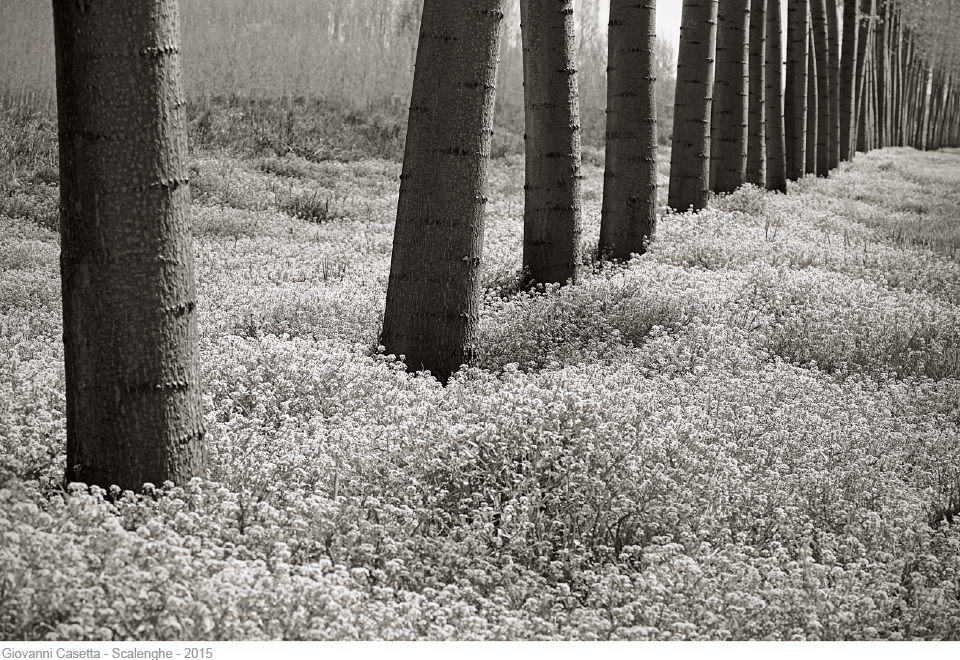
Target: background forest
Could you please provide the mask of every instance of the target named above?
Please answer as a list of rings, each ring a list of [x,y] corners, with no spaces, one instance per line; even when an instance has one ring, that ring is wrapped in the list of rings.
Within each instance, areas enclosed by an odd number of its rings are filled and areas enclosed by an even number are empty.
[[[890,147],[859,154],[824,177],[802,176],[784,195],[745,185],[696,213],[667,210],[674,47],[662,39],[656,237],[645,254],[622,263],[597,259],[604,172],[605,49],[598,4],[578,1],[583,122],[583,273],[576,285],[520,289],[524,198],[523,108],[516,12],[508,16],[486,211],[476,361],[442,384],[380,348],[420,3],[386,0],[270,2],[182,0],[189,117],[189,156],[207,475],[182,484],[152,484],[137,492],[66,484],[65,380],[60,266],[58,138],[52,103],[52,42],[45,4],[2,3],[0,62],[0,640],[306,639],[883,640],[960,639],[960,151]]]
[[[182,0],[185,89],[189,99],[220,114],[224,103],[258,100],[271,104],[280,98],[322,100],[326,109],[362,125],[365,130],[382,132],[397,138],[390,156],[399,157],[405,130],[422,0],[277,0],[269,2],[246,0]],[[0,60],[6,64],[0,76],[0,90],[7,103],[54,109],[54,54],[49,2],[27,0],[0,5]],[[599,0],[574,0],[578,31],[579,87],[585,146],[602,162],[603,120],[606,102],[606,27]],[[520,46],[519,3],[507,2],[506,29],[499,72],[494,155],[517,154],[523,151],[522,55]],[[671,134],[677,35],[662,35],[657,54],[659,135],[666,146]],[[337,129],[330,129],[329,141],[337,142]]]

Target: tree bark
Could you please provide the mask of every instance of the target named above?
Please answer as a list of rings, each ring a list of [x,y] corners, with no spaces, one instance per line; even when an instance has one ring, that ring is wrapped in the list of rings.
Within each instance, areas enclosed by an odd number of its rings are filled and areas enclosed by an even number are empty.
[[[417,54],[381,343],[388,353],[405,356],[408,370],[428,370],[445,384],[449,376],[472,357],[479,316],[480,284],[486,182],[491,142],[497,71],[505,0],[464,0],[455,3],[444,0],[425,0]]]
[[[843,36],[841,61],[840,100],[840,149],[839,158],[844,161],[852,160],[855,148],[854,141],[854,132],[856,108],[856,91],[858,39],[859,28],[858,13],[858,4],[860,0],[843,0],[844,4],[843,27]]]
[[[831,126],[830,83],[829,34],[827,15],[827,0],[811,0],[811,12],[813,31],[813,48],[816,67],[817,117],[816,152],[816,175],[823,177],[829,176],[830,168],[830,136]]]
[[[684,0],[678,58],[674,121],[668,203],[670,207],[679,211],[700,210],[706,207],[709,197],[710,153],[711,153],[710,132],[717,22],[718,0]]]
[[[853,121],[853,130],[855,134],[852,138],[854,145],[852,149],[866,152],[865,133],[867,94],[868,62],[871,51],[869,47],[872,31],[872,18],[875,0],[859,0],[856,65],[855,92],[856,103]]]
[[[787,189],[784,113],[783,59],[781,38],[782,32],[781,0],[768,0],[767,17],[767,44],[765,65],[766,137],[766,166],[767,176],[766,185],[767,189],[785,193]]]
[[[559,283],[576,282],[582,262],[581,249],[581,152],[573,0],[520,0],[524,78],[526,175],[523,249],[524,287],[534,283]]]
[[[838,22],[838,11],[837,0],[826,0],[826,13],[828,33],[828,62],[829,84],[828,88],[829,104],[828,149],[828,171],[838,168],[839,163],[841,126],[840,105],[840,78],[841,72],[840,59],[840,38]]]
[[[193,245],[186,161],[187,146],[180,46],[179,6],[177,0],[101,0],[97,2],[53,1],[61,193],[61,264],[65,369],[66,373],[67,482],[138,490],[144,483],[183,482],[205,474],[204,435],[200,389]]]
[[[767,20],[766,13],[767,0],[751,0],[750,11],[749,50],[749,62],[748,135],[746,177],[746,182],[765,188],[767,175],[766,170],[766,84],[765,69]]]
[[[647,242],[654,236],[656,223],[657,183],[657,118],[655,60],[656,36],[656,4],[654,0],[611,0],[608,39],[608,65],[606,153],[599,247],[600,254],[615,259],[628,259],[631,254],[644,254]]]
[[[877,139],[874,146],[881,148],[889,145],[887,130],[888,126],[887,116],[889,111],[889,103],[887,102],[889,62],[887,56],[888,27],[889,23],[887,14],[889,7],[889,0],[884,0],[882,8],[878,5],[878,10],[880,17],[875,28],[874,45],[874,76],[876,95],[876,104],[875,127]]]
[[[733,192],[746,181],[749,97],[749,44],[750,0],[720,0],[719,5],[716,56],[716,73],[713,108],[711,175],[711,189],[719,193]]]
[[[808,105],[808,83],[809,7],[808,0],[788,0],[787,15],[788,15],[786,76],[784,100],[784,114],[786,161],[787,180],[796,181],[804,176],[806,158],[806,132]]]
[[[822,108],[820,101],[819,72],[817,59],[815,53],[815,40],[812,29],[808,37],[808,85],[807,89],[808,105],[806,133],[807,137],[806,146],[806,160],[804,172],[808,174],[817,174],[818,153],[820,149],[819,139],[820,112]]]

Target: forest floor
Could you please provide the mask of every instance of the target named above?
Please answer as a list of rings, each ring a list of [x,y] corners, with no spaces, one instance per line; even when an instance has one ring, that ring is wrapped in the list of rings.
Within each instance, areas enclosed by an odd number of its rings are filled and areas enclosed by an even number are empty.
[[[400,170],[395,147],[306,153],[251,139],[243,148],[199,140],[195,121],[191,165],[209,479],[114,498],[96,489],[64,485],[64,379],[61,334],[55,126],[43,118],[7,113],[0,117],[0,639],[960,639],[960,151],[880,150],[843,165],[827,179],[805,178],[783,196],[745,187],[698,214],[665,214],[649,254],[622,265],[593,263],[580,285],[517,293],[521,249],[523,161],[513,154],[492,161],[484,256],[484,296],[478,360],[444,387],[378,351]],[[591,263],[598,234],[603,165],[592,151],[585,159],[585,255]],[[662,153],[660,184],[667,184],[668,154]],[[374,137],[381,145],[397,138],[388,130]]]

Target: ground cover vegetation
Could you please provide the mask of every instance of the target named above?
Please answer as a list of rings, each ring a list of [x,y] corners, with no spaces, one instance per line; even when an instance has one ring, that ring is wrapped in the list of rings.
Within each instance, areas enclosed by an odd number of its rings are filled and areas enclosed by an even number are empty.
[[[0,489],[4,504],[0,631],[13,638],[297,638],[856,639],[956,638],[958,627],[958,444],[957,153],[885,149],[848,164],[856,148],[956,146],[955,49],[939,48],[954,3],[934,0],[912,11],[897,2],[790,1],[785,103],[780,103],[780,4],[774,0],[686,0],[668,206],[663,207],[668,152],[656,157],[658,96],[655,3],[611,3],[606,138],[599,119],[604,39],[597,2],[527,0],[513,1],[423,2],[419,49],[409,49],[421,2],[281,4],[276,16],[250,4],[191,20],[180,50],[177,0],[104,0],[94,7],[55,0],[59,173],[50,175],[56,136],[44,114],[44,84],[4,85],[3,149],[4,303],[0,334],[10,346]],[[522,41],[523,147],[517,150],[517,86],[495,85],[501,52],[516,59]],[[297,36],[321,41],[331,57],[304,60]],[[406,134],[399,113],[416,57]],[[182,104],[182,62],[195,62],[186,82],[193,109]],[[105,96],[89,79],[110,80],[123,94]],[[785,165],[800,162],[827,181],[801,177]],[[115,58],[77,58],[106,44]],[[783,135],[782,107],[799,132]],[[210,28],[233,39],[198,40]]]
[[[959,152],[883,148],[841,165],[829,179],[804,178],[785,196],[746,186],[699,213],[663,215],[649,252],[623,265],[597,261],[588,247],[580,285],[519,292],[524,160],[516,155],[494,160],[491,167],[479,347],[476,363],[442,386],[377,350],[386,290],[400,164],[388,158],[309,159],[304,137],[285,154],[196,146],[191,157],[201,359],[210,478],[176,486],[157,484],[141,494],[63,487],[65,427],[58,233],[51,232],[57,199],[55,127],[41,115],[3,112],[0,136],[3,190],[0,284],[0,636],[6,639],[452,639],[955,639],[960,629],[960,408]],[[584,162],[584,246],[597,245],[603,169]],[[658,159],[662,213],[669,152]]]

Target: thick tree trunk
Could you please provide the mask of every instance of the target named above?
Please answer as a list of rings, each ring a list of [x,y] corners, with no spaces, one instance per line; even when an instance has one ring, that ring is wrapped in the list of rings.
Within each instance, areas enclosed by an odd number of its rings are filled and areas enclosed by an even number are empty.
[[[656,35],[656,0],[611,0],[608,39],[608,64],[606,154],[599,248],[600,254],[615,259],[628,259],[631,254],[644,254],[647,242],[653,237],[656,225],[657,181],[657,121],[655,61]]]
[[[388,353],[405,356],[408,370],[429,370],[443,382],[471,357],[479,318],[480,286],[486,179],[492,133],[497,68],[503,20],[504,0],[426,0],[423,8],[404,158],[384,321],[381,341]]]
[[[843,0],[843,36],[841,60],[840,95],[840,160],[846,161],[852,159],[855,147],[853,138],[855,121],[856,105],[857,48],[858,42],[859,22],[857,17],[859,0]]]
[[[766,170],[767,174],[766,185],[767,189],[785,193],[787,189],[784,118],[783,87],[783,61],[781,37],[782,33],[781,0],[768,0],[767,15],[767,30],[765,68]]]
[[[576,282],[582,262],[581,249],[581,149],[573,7],[573,0],[520,0],[523,47],[526,173],[523,250],[524,284]]]
[[[718,0],[684,0],[678,60],[668,205],[677,211],[701,210],[708,204],[709,192],[711,115],[718,4]]]
[[[839,162],[841,126],[840,105],[840,78],[841,72],[840,59],[840,38],[838,22],[838,11],[837,0],[826,0],[826,8],[828,33],[829,111],[828,142],[828,170],[837,169]]]
[[[193,248],[187,168],[187,125],[182,86],[178,0],[101,0],[97,2],[53,1],[56,60],[61,196],[61,263],[66,384],[67,482],[138,490],[144,483],[183,482],[205,473]]]
[[[818,153],[820,149],[819,139],[820,113],[822,107],[820,100],[819,71],[818,62],[815,53],[815,40],[811,29],[808,46],[808,86],[807,90],[808,104],[806,136],[807,134],[805,173],[810,174],[817,174]]]
[[[750,0],[749,57],[748,142],[747,151],[746,182],[763,187],[766,183],[766,90],[765,69],[767,21],[766,12],[767,0]]]
[[[830,167],[830,133],[831,125],[830,84],[829,35],[826,0],[811,0],[811,10],[814,57],[816,65],[817,118],[816,153],[816,175],[823,177],[829,176]]]
[[[805,169],[806,157],[808,97],[807,98],[809,72],[808,68],[809,58],[808,52],[809,38],[809,0],[788,0],[787,11],[787,48],[786,75],[784,101],[784,117],[786,164],[786,175],[788,180],[795,181],[803,177]]]
[[[716,73],[713,108],[711,175],[711,189],[719,193],[733,192],[746,181],[749,96],[749,42],[750,0],[720,0],[719,6],[716,57]]]

